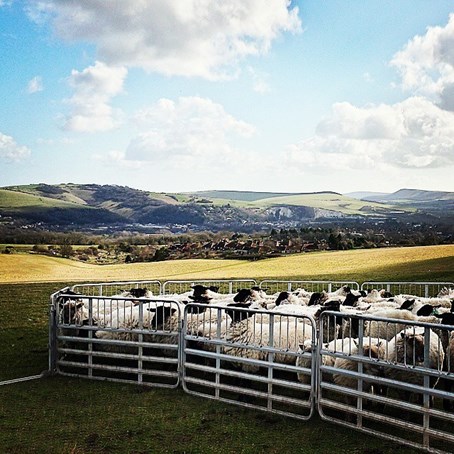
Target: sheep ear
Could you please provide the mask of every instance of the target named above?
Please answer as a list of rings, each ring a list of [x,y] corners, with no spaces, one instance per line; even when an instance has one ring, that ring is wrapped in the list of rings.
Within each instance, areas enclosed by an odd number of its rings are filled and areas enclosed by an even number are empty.
[[[78,309],[82,307],[83,307],[84,303],[83,305],[83,302],[81,302],[76,305],[76,309]]]
[[[400,334],[402,339],[406,339],[404,338],[406,337],[404,332],[401,332]]]
[[[381,339],[376,345],[378,346],[376,347],[381,347],[383,342],[382,341]]]
[[[356,346],[357,348],[359,344],[357,339],[353,339],[353,341]]]

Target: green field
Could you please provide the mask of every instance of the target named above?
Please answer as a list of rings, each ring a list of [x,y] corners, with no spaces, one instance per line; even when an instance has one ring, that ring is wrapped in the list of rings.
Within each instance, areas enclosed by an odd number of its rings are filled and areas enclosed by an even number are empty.
[[[144,389],[135,386],[61,377],[50,377],[0,387],[0,452],[11,453],[192,453],[342,453],[385,454],[415,452],[405,448],[321,421],[318,417],[304,422],[228,405],[187,395],[181,390]],[[69,260],[25,254],[0,255],[0,381],[39,373],[47,369],[48,319],[48,304],[50,293],[78,281],[161,279],[214,279],[242,277],[316,280],[321,279],[341,280],[351,278],[360,282],[368,280],[454,281],[454,245],[416,248],[400,248],[305,254],[255,262],[194,260],[124,265],[95,266]]]
[[[335,280],[354,280],[360,282],[371,280],[416,281],[454,281],[454,245],[405,248],[389,248],[305,253],[256,261],[195,259],[142,263],[110,265],[96,265],[60,258],[28,254],[0,254],[0,283],[25,282],[81,281],[150,280],[246,278],[266,279]]]

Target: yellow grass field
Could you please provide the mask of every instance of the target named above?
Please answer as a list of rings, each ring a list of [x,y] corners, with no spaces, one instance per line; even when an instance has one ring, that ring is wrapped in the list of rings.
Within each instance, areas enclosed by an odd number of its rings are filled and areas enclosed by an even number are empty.
[[[0,254],[0,283],[43,282],[74,282],[159,280],[248,278],[263,279],[271,278],[282,279],[320,280],[355,280],[362,283],[367,280],[410,281],[454,281],[454,245],[416,247],[306,253],[252,262],[240,260],[183,260],[147,263],[108,265],[93,265],[70,260],[37,255],[15,254]]]

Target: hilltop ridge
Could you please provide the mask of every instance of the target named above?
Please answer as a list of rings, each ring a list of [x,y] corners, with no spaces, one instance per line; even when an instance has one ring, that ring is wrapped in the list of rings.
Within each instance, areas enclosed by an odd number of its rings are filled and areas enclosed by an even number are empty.
[[[360,199],[330,191],[305,193],[265,192],[227,190],[200,191],[188,193],[166,193],[144,191],[126,186],[64,183],[56,185],[36,184],[12,186],[0,188],[0,214],[3,221],[10,219],[20,223],[41,222],[50,226],[63,225],[81,225],[98,224],[126,226],[132,224],[162,226],[184,226],[195,229],[227,230],[257,229],[270,226],[295,225],[305,222],[321,222],[328,220],[389,218],[399,216],[422,216],[427,220],[453,216],[454,209],[454,193],[448,192],[402,189],[392,194],[362,193]]]

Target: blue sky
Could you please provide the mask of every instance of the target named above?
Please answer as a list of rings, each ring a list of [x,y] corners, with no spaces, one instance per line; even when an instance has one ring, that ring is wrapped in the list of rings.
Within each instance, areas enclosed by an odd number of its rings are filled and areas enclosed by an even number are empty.
[[[0,0],[0,186],[43,182],[51,184],[72,182],[124,185],[151,191],[168,192],[220,189],[291,192],[334,191],[344,193],[363,190],[389,193],[404,187],[454,192],[454,5],[452,0],[312,0],[308,1],[264,0],[136,0],[132,2],[104,0],[48,0],[36,1]]]

